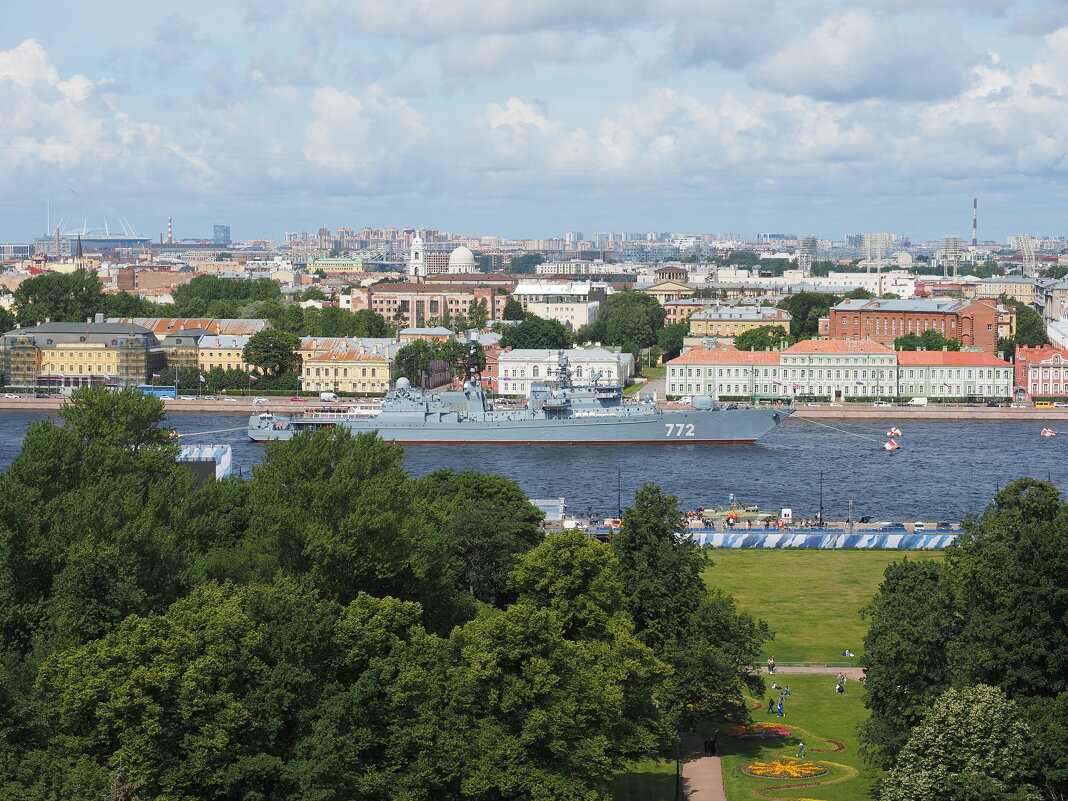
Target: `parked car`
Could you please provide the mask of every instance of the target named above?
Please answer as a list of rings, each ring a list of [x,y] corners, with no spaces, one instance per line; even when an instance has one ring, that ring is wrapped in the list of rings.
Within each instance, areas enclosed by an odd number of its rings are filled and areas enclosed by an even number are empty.
[[[19,395],[12,393],[5,393],[4,397],[8,399],[16,399],[20,397]]]
[[[996,401],[991,401],[986,404],[987,407],[997,408],[999,405]]]
[[[302,397],[297,397],[295,396],[290,398],[290,401],[295,402],[307,402],[307,399]]]
[[[938,521],[936,525],[936,530],[941,531],[949,531],[954,529],[954,524],[950,521]]]
[[[889,402],[878,400],[872,404],[876,407],[890,407],[893,405]]]
[[[835,407],[842,407],[843,405],[842,403],[832,402],[828,404],[830,405],[828,406]]]
[[[204,397],[204,400],[209,401],[217,401],[218,399],[216,396],[208,395]]]
[[[1009,408],[1028,408],[1028,404],[1024,403],[1011,403]]]
[[[924,531],[926,527],[926,523],[918,521],[914,523],[914,533],[920,533]]]
[[[180,398],[178,399],[185,401],[192,401],[197,399],[193,396],[187,396],[183,395],[178,397]]]
[[[1057,408],[1068,408],[1068,403],[1064,402],[1055,402],[1054,401],[1053,406]]]
[[[237,399],[230,397],[225,397],[224,396],[223,401],[230,402],[237,402]]]

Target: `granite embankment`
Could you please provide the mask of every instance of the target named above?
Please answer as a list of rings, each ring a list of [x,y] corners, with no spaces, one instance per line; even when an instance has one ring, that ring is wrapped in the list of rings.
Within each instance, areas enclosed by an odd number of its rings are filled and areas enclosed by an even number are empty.
[[[805,404],[797,407],[794,416],[799,419],[839,420],[890,419],[898,421],[919,420],[1030,421],[1068,421],[1068,408],[1041,409],[1032,407],[1019,408],[953,405],[901,406],[876,407],[869,405],[853,405]],[[327,405],[314,396],[298,403],[288,398],[264,398],[262,405],[256,405],[251,397],[244,396],[212,400],[166,400],[167,413],[190,412],[250,413],[268,407],[273,411],[284,413],[303,410],[311,406],[320,408]],[[67,399],[57,397],[39,398],[23,396],[18,398],[0,398],[0,411],[51,411],[60,409]],[[347,408],[343,399],[332,406],[340,411]]]

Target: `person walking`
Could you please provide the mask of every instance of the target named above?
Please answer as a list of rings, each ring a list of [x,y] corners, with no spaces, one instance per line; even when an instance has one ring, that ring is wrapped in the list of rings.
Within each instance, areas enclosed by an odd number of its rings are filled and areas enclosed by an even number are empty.
[[[805,758],[805,750],[803,741],[799,741],[798,750],[797,754],[798,758],[803,759]]]
[[[774,703],[773,698],[769,697],[768,701],[767,714],[771,715],[774,710]]]
[[[777,705],[777,715],[781,717],[785,717],[784,703],[781,697]]]

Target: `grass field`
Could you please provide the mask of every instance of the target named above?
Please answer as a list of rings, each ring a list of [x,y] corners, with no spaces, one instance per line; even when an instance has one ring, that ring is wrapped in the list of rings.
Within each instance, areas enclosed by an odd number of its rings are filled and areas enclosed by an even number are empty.
[[[834,675],[792,675],[784,677],[791,688],[791,695],[785,699],[786,716],[782,718],[761,711],[752,713],[754,721],[781,723],[791,730],[791,736],[783,740],[763,741],[734,740],[721,735],[718,739],[722,761],[724,788],[729,801],[740,801],[754,797],[768,799],[804,798],[825,801],[858,801],[872,797],[874,784],[881,775],[860,758],[856,725],[866,714],[862,701],[862,689],[857,682],[847,682],[845,695],[834,693],[835,679]],[[752,762],[794,757],[799,741],[805,742],[807,760],[819,763],[829,771],[826,775],[812,779],[792,781],[753,777],[744,773],[745,766]],[[766,789],[758,796],[755,791],[769,787],[777,788],[793,784],[795,789]],[[820,783],[800,790],[797,785],[805,782]],[[768,690],[777,700],[779,692]]]
[[[717,549],[710,553],[715,566],[706,570],[704,576],[706,583],[720,587],[735,597],[742,609],[767,622],[776,636],[766,647],[766,655],[774,655],[777,662],[857,662],[841,658],[841,652],[848,648],[859,658],[867,625],[858,612],[874,597],[887,564],[902,559],[943,559],[942,552],[927,551],[748,549]]]
[[[628,771],[619,774],[612,788],[614,801],[670,801],[674,798],[676,777],[676,766],[674,761],[660,761],[648,760],[636,764]]]

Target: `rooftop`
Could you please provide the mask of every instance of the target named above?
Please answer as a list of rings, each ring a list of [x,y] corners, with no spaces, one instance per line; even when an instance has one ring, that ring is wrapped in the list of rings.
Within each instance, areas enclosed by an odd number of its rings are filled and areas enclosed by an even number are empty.
[[[947,313],[956,311],[968,303],[957,299],[922,300],[876,299],[853,299],[845,300],[834,307],[834,311],[872,311],[926,313]]]
[[[759,364],[778,365],[780,361],[780,351],[741,351],[729,345],[729,347],[715,347],[707,349],[703,347],[697,347],[678,357],[668,362],[669,365],[682,366],[697,364]]]
[[[795,355],[812,353],[813,354],[865,353],[874,354],[894,354],[893,350],[885,345],[873,341],[865,340],[816,339],[812,339],[799,342],[787,348],[783,353]]]
[[[973,351],[898,351],[898,366],[926,366],[1011,367],[1011,364],[989,353]]]

